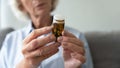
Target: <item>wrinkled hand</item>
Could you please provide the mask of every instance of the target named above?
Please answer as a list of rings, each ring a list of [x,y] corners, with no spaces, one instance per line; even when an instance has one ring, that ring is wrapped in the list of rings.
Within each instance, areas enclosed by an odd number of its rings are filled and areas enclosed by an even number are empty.
[[[84,55],[85,53],[84,47],[83,43],[72,34],[67,31],[63,31],[62,35],[63,34],[64,35],[58,38],[58,42],[60,42],[63,48],[63,54],[64,60],[65,68],[80,68],[81,64],[83,64],[85,61],[86,60]]]
[[[55,42],[48,45],[49,46],[44,46],[47,44],[56,40],[55,36],[51,34],[48,35],[44,37],[40,38],[37,38],[40,36],[44,34],[48,34],[50,31],[51,33],[52,27],[42,27],[44,28],[36,29],[29,34],[23,41],[23,47],[22,52],[24,56],[24,59],[22,60],[21,61],[16,67],[19,68],[37,68],[42,61],[51,56],[57,52],[58,52],[58,48],[60,44]]]

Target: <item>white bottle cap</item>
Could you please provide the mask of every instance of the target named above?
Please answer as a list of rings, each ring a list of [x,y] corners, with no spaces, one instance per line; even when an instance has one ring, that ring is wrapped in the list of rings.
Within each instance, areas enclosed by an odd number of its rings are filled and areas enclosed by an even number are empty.
[[[64,20],[65,19],[64,16],[60,15],[56,14],[58,15],[54,15],[54,18],[53,23],[57,20]]]

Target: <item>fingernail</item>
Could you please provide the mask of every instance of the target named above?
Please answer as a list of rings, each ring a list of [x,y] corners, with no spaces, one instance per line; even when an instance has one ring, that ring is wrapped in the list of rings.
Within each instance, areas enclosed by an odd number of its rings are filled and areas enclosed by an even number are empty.
[[[50,27],[53,28],[55,26],[51,25]]]
[[[51,35],[50,38],[51,40],[55,39],[54,35]]]
[[[58,36],[58,40],[60,43],[63,39],[61,35],[59,38]]]
[[[65,35],[65,29],[62,33],[62,35]]]

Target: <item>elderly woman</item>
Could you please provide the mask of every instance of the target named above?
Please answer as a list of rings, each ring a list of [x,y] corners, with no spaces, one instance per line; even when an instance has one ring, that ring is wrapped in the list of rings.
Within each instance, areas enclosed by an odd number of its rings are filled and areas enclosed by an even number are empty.
[[[20,30],[15,31],[7,35],[7,36],[4,42],[0,55],[0,68],[93,68],[92,63],[91,57],[90,55],[89,48],[83,35],[76,30],[65,26],[65,30],[62,32],[62,36],[58,37],[57,40],[59,42],[54,42],[56,39],[54,35],[50,33],[52,29],[51,25],[53,19],[50,13],[55,9],[57,0],[10,0],[12,9],[17,17],[19,16],[22,20],[29,20],[30,24],[24,28]]]

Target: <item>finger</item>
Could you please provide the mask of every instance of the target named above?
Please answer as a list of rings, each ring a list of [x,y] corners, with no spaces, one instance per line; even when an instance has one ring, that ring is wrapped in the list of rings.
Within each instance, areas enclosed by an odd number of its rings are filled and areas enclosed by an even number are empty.
[[[31,32],[23,41],[24,45],[28,43],[32,40],[38,37],[39,36],[40,36],[47,33],[51,32],[52,28],[51,26],[47,27],[44,27],[40,29],[36,29]]]
[[[33,66],[36,66],[32,68],[37,68],[35,67],[39,65],[36,64],[43,62],[42,61],[48,58],[58,52],[58,48],[57,50],[55,50],[51,52],[48,54],[36,57],[32,58],[33,57],[26,57],[24,58],[30,61],[26,61]]]
[[[60,50],[58,49],[56,49],[52,51],[51,52],[41,56],[42,57],[45,59],[50,57],[51,56],[55,54]]]
[[[37,58],[36,61],[40,61],[40,62],[50,57],[58,52],[58,48],[57,50],[55,50],[45,55],[43,55]]]
[[[73,38],[64,36],[60,36],[59,38],[58,36],[58,40],[57,38],[58,42],[67,42],[75,44],[82,47],[84,46],[83,42],[76,38]]]
[[[65,49],[71,50],[71,51],[79,53],[83,55],[85,54],[85,52],[84,48],[79,46],[72,43],[62,42],[62,47]]]
[[[76,36],[75,36],[71,33],[66,30],[65,29],[62,33],[63,36],[74,37],[76,38]]]
[[[85,63],[86,59],[86,57],[78,53],[74,52],[75,53],[71,53],[72,58],[74,58],[80,61],[82,64]]]
[[[33,40],[28,44],[25,46],[24,45],[23,52],[24,53],[35,50],[36,49],[45,45],[51,42],[55,41],[55,39],[56,39],[54,35],[50,34],[42,38],[38,38]]]
[[[58,50],[58,48],[60,44],[58,43],[54,43],[52,44],[48,45],[50,46],[45,46],[38,49],[34,51],[27,54],[26,57],[32,57],[30,58],[36,57],[34,58],[38,57],[48,54],[54,51]]]

